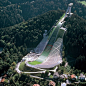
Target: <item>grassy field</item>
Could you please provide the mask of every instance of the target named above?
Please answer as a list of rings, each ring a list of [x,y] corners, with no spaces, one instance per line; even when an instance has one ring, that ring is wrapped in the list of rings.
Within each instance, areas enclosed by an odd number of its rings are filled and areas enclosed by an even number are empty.
[[[41,64],[41,62],[37,61],[32,61],[34,62],[30,62],[28,63],[32,65]]]
[[[25,65],[25,62],[22,62],[19,67],[20,70],[24,72],[35,72],[40,70],[34,68],[28,67]]]
[[[86,1],[78,1],[78,3],[80,3],[86,6]]]

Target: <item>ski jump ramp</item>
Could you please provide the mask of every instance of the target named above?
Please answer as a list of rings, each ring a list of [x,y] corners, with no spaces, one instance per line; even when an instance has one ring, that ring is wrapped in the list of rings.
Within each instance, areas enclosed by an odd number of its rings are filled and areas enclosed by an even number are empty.
[[[35,61],[42,62],[39,64],[33,65],[29,64],[29,60],[26,60],[25,64],[27,64],[25,65],[30,67],[37,68],[51,68],[55,66],[60,64],[61,62],[62,64],[62,58],[61,51],[63,40],[63,38],[58,38],[57,36],[60,29],[63,23],[62,22],[58,22],[57,25],[52,29],[54,29],[52,33],[53,34],[49,34],[51,35],[49,39],[47,35],[44,39],[43,37],[43,39],[35,49],[35,54],[38,53],[36,54],[40,54],[39,55],[36,59]],[[32,60],[34,61],[34,59]]]

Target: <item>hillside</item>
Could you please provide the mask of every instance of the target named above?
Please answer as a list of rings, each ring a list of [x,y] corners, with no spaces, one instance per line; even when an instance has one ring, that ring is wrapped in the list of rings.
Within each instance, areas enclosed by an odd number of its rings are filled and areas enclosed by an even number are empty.
[[[0,29],[2,27],[6,27],[11,26],[15,24],[17,24],[23,21],[23,17],[21,15],[22,11],[19,9],[18,9],[17,5],[9,5],[5,7],[1,7],[0,10]]]
[[[66,25],[67,31],[65,34],[64,39],[65,52],[66,56],[70,56],[74,58],[76,58],[75,63],[75,67],[82,70],[86,70],[84,65],[86,65],[86,20],[85,20],[82,18],[76,15],[73,15],[71,18],[67,19],[67,21],[64,26]]]
[[[25,56],[27,53],[27,47],[32,48],[36,47],[38,43],[42,40],[43,36],[44,30],[49,30],[55,22],[57,20],[63,15],[64,11],[59,10],[57,11],[50,11],[46,13],[41,15],[28,20],[29,21],[23,22],[22,23],[6,28],[1,28],[0,31],[1,35],[0,33],[0,47],[3,47],[4,49],[2,53],[0,55],[0,59],[1,57],[0,61],[1,67],[0,72],[6,71],[10,66],[13,62],[17,62],[20,61],[24,54]]]
[[[66,10],[68,6],[68,4],[72,2],[73,3],[74,3],[72,10],[73,13],[77,14],[82,17],[86,19],[86,14],[85,16],[86,12],[86,7],[83,5],[77,2],[77,0],[65,0],[67,1],[63,0],[33,0],[35,1],[29,0],[30,1],[26,0],[4,0],[6,1],[0,0],[0,7],[1,5],[0,10],[1,10],[0,13],[0,20],[1,20],[0,24],[0,28],[2,27],[6,27],[14,25],[19,23],[25,20],[27,20],[38,15],[40,15],[51,10],[57,10],[59,9]]]

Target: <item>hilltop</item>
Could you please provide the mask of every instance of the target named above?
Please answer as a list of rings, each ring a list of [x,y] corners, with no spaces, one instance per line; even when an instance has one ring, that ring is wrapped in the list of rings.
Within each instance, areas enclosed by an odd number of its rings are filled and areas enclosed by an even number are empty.
[[[3,27],[7,27],[12,26],[19,23],[23,21],[25,21],[31,18],[42,14],[51,10],[56,10],[60,9],[64,10],[67,9],[68,5],[70,2],[73,3],[74,3],[72,10],[73,13],[78,15],[86,19],[86,15],[85,17],[86,11],[86,7],[80,3],[77,2],[77,0],[65,0],[67,1],[63,0],[33,0],[35,1],[29,0],[21,0],[23,1],[19,0],[1,0],[0,3],[0,11],[1,9],[0,14],[0,28]]]

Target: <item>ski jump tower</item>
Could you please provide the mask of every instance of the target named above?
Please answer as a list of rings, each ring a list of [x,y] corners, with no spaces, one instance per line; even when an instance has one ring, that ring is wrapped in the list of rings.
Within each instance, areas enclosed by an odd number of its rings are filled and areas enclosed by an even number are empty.
[[[71,8],[73,5],[73,3],[69,3],[71,4],[68,4],[68,8],[66,12],[65,17],[69,17],[74,13],[71,13]]]

